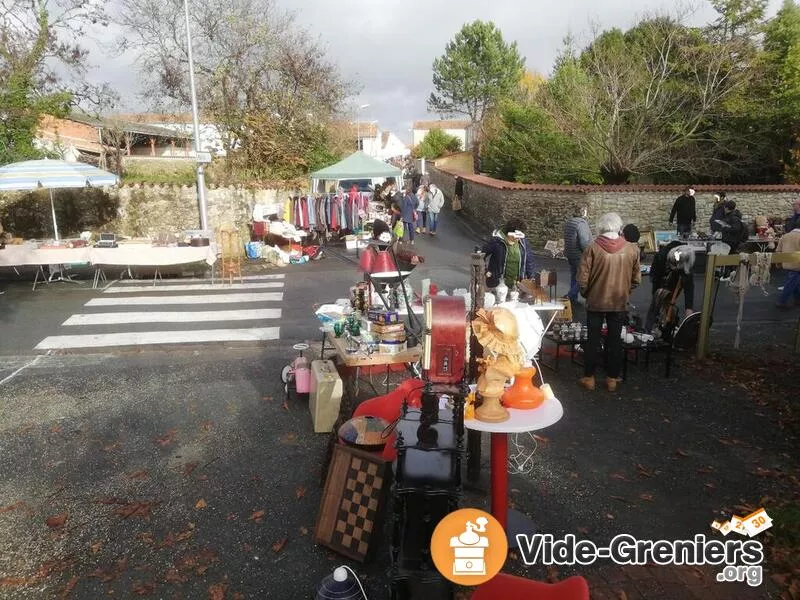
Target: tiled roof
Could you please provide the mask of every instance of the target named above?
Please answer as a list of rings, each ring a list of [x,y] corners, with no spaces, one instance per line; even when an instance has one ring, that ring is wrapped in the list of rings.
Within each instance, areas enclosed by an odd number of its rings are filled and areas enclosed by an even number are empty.
[[[474,182],[497,189],[510,190],[543,191],[563,193],[591,193],[606,192],[615,193],[660,192],[681,193],[687,185],[663,185],[641,184],[619,185],[585,185],[525,184],[500,180],[481,175],[467,174],[455,170],[442,167],[434,167],[440,171],[453,175],[457,175],[465,180]],[[722,191],[727,193],[738,192],[766,192],[781,193],[800,192],[800,184],[759,184],[755,185],[693,185],[693,189],[700,193],[716,193]]]
[[[413,129],[418,130],[445,129],[466,129],[470,127],[470,120],[431,120],[429,121],[416,121],[413,125]]]

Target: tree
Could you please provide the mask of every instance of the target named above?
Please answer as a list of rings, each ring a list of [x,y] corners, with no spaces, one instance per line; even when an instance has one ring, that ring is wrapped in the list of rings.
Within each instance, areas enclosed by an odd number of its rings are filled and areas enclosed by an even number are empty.
[[[769,0],[711,0],[711,4],[720,17],[712,25],[711,30],[717,33],[721,41],[728,41],[738,38],[750,39],[757,34],[762,26]]]
[[[475,135],[472,150],[475,169],[479,170],[480,137],[481,126],[487,114],[496,107],[499,101],[515,91],[524,73],[524,60],[519,54],[516,42],[506,43],[501,33],[493,23],[478,20],[464,26],[447,45],[444,54],[433,62],[433,84],[435,89],[428,101],[429,109],[444,116],[465,115],[472,124]]]
[[[699,30],[690,29],[669,18],[655,18],[641,22],[629,31],[611,30],[597,34],[587,48],[578,55],[569,46],[560,59],[554,75],[548,83],[545,105],[564,133],[573,136],[581,151],[598,157],[604,181],[611,183],[622,183],[641,178],[708,175],[719,171],[719,150],[710,141],[712,120],[724,101],[747,82],[747,70],[733,65],[730,47],[722,43],[709,43]]]
[[[0,163],[39,157],[44,152],[35,145],[35,138],[39,121],[43,113],[62,117],[75,103],[97,101],[108,88],[91,86],[83,78],[86,72],[86,52],[80,43],[92,27],[105,25],[104,2],[90,2],[83,0],[0,0]]]
[[[198,102],[203,113],[212,117],[221,134],[231,165],[252,177],[299,174],[308,171],[318,150],[320,136],[334,115],[341,109],[348,93],[337,67],[328,61],[325,49],[298,25],[291,14],[280,11],[273,0],[193,0],[191,18]],[[140,67],[148,82],[146,93],[159,105],[170,104],[174,110],[184,110],[190,105],[184,9],[183,0],[129,0],[121,10],[119,20],[131,36],[121,48],[135,47],[140,53]]]
[[[431,129],[420,143],[414,150],[414,156],[418,158],[424,158],[428,160],[432,160],[450,153],[458,152],[462,150],[461,141],[458,137],[451,135],[440,129]]]
[[[501,179],[523,183],[533,182],[555,184],[590,183],[600,183],[599,166],[592,156],[587,156],[571,136],[564,134],[545,110],[533,101],[510,100],[503,103],[497,116],[490,125],[483,153],[483,162],[486,172]]]

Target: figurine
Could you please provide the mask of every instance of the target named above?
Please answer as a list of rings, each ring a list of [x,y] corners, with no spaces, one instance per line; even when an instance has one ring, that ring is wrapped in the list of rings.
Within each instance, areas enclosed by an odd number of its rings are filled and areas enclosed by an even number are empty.
[[[475,418],[487,422],[504,422],[510,417],[507,409],[501,405],[500,400],[504,393],[506,383],[521,371],[524,362],[522,350],[519,341],[519,334],[516,318],[510,310],[498,307],[488,310],[480,309],[472,323],[473,329],[478,340],[484,349],[484,357],[479,362],[481,366],[481,373],[478,379],[476,390],[483,403],[475,409]]]

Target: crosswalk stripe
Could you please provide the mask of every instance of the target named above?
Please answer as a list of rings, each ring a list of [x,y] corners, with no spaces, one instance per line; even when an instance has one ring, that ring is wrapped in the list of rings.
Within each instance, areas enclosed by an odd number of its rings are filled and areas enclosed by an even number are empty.
[[[202,295],[156,296],[124,297],[102,297],[89,300],[84,306],[107,306],[158,305],[223,304],[270,301],[283,301],[283,292],[266,292],[264,293],[212,294]]]
[[[285,278],[285,273],[278,274],[246,275],[240,278],[236,277],[232,280],[239,281],[279,280]],[[189,283],[196,282],[207,283],[212,280],[209,278],[181,278],[179,279],[161,279],[157,280],[157,285],[169,285],[172,283]],[[116,285],[128,285],[141,284],[147,281],[146,279],[124,279],[113,282]],[[225,283],[218,277],[213,280],[219,283]]]
[[[111,325],[145,323],[179,323],[232,321],[276,319],[281,317],[281,309],[245,309],[241,310],[206,311],[142,312],[102,313],[72,315],[61,326],[68,326]]]
[[[229,329],[220,329],[185,331],[158,331],[84,335],[50,336],[41,341],[34,349],[38,350],[57,350],[148,345],[223,342],[257,342],[280,339],[280,327],[268,327],[266,328]]]
[[[285,282],[279,281],[271,281],[269,282],[261,282],[238,284],[207,284],[156,286],[150,285],[115,287],[110,287],[104,290],[104,294],[123,293],[152,292],[198,291],[231,291],[251,289],[271,289],[282,288]]]

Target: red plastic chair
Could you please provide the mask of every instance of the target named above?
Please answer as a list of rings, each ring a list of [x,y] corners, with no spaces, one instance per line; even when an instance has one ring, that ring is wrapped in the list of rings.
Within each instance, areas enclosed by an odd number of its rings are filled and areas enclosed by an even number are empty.
[[[575,576],[553,584],[536,581],[501,573],[479,587],[471,596],[471,600],[590,600],[590,594],[587,581],[583,577]]]
[[[421,399],[424,386],[424,382],[419,379],[406,379],[396,389],[388,394],[372,398],[361,403],[355,410],[352,417],[369,416],[381,418],[391,423],[399,418],[404,399],[408,398],[408,402],[411,407],[420,407]],[[382,453],[382,459],[392,462],[396,457],[396,451],[394,447],[395,435],[393,432],[387,439],[387,443]]]

